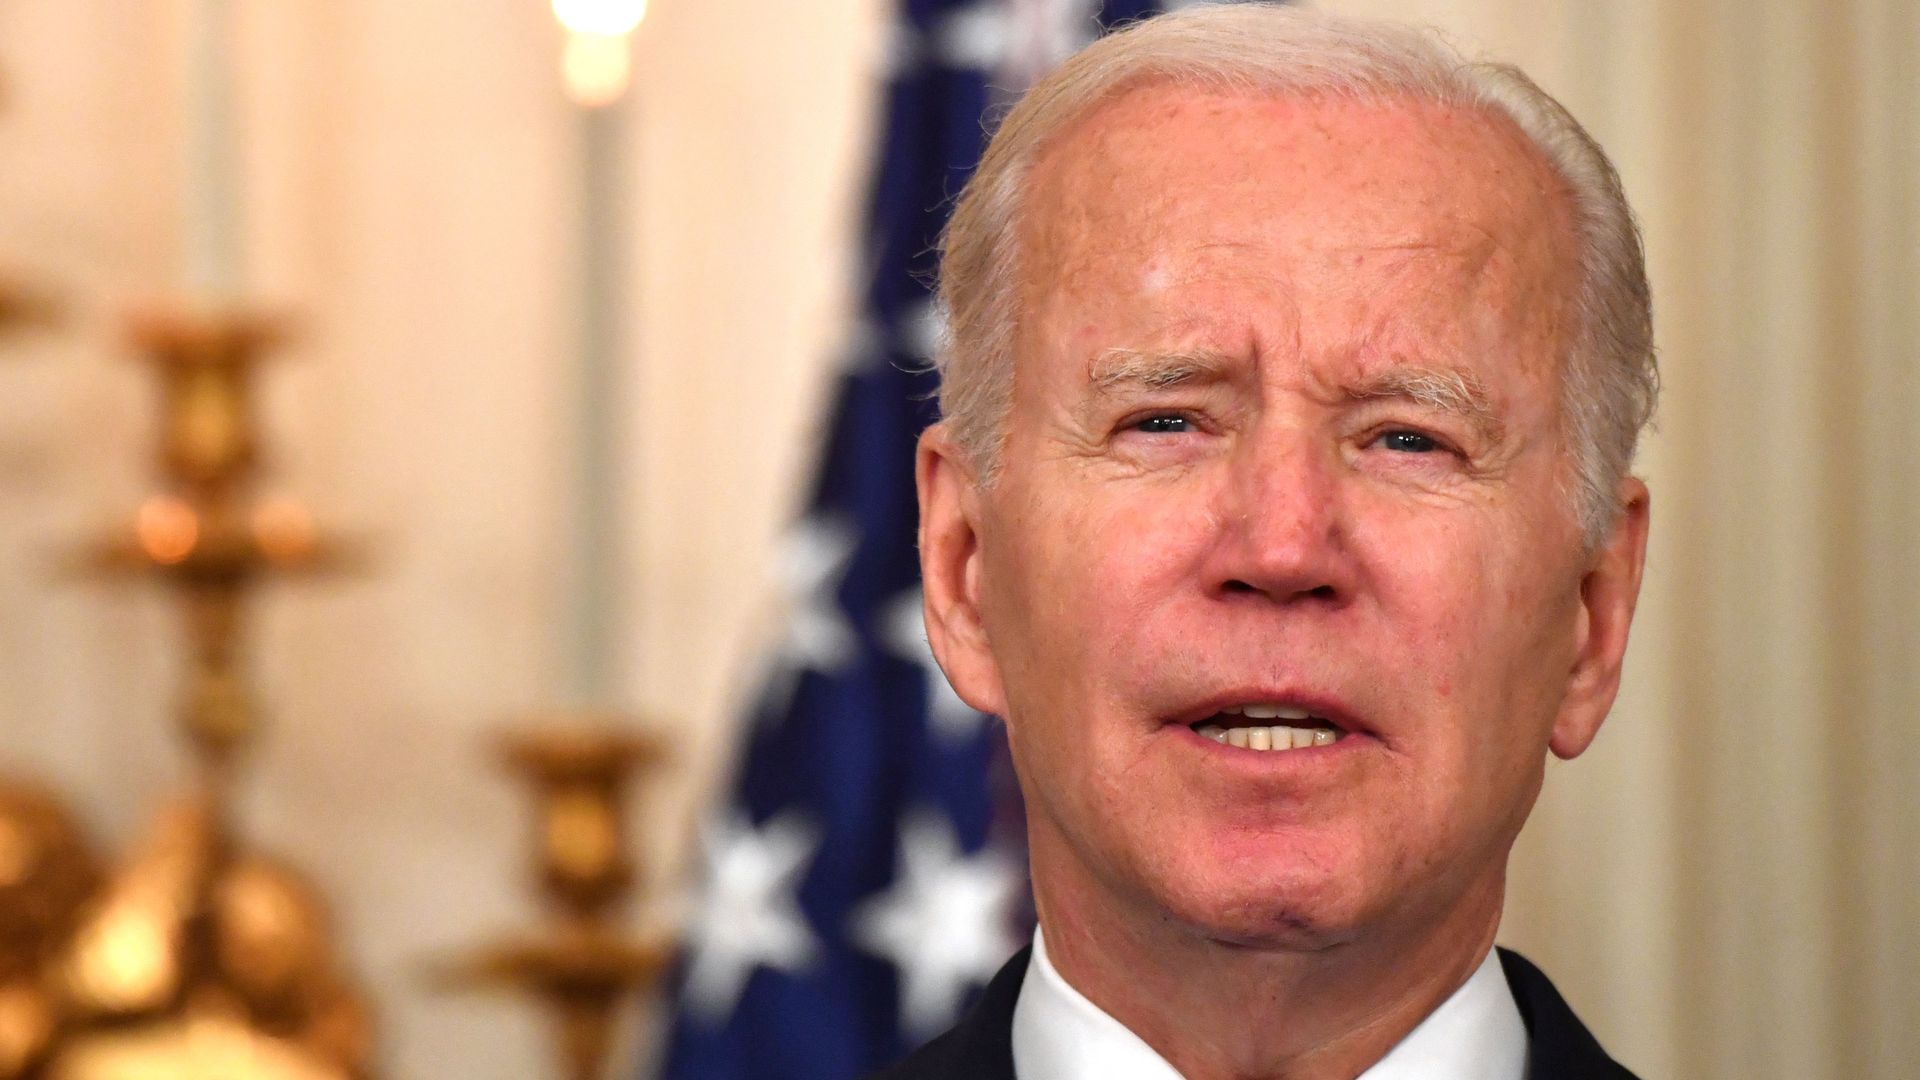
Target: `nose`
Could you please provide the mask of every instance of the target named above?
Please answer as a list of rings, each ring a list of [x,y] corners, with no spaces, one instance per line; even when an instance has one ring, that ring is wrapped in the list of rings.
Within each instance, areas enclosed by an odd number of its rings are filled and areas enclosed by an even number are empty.
[[[1357,575],[1339,492],[1340,463],[1334,449],[1299,430],[1265,430],[1252,433],[1233,451],[1215,509],[1217,531],[1205,577],[1216,595],[1261,597],[1274,602],[1342,605],[1353,596]]]

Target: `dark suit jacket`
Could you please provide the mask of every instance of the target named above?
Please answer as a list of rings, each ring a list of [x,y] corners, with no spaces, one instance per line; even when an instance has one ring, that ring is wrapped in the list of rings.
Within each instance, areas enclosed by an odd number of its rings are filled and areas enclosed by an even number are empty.
[[[1030,950],[1023,950],[998,972],[976,1004],[957,1026],[893,1067],[872,1076],[868,1080],[1015,1080],[1011,1042],[1011,1025],[1018,992],[1028,964]],[[1610,1059],[1540,970],[1520,955],[1501,949],[1498,956],[1530,1036],[1528,1080],[1634,1080],[1632,1074]]]

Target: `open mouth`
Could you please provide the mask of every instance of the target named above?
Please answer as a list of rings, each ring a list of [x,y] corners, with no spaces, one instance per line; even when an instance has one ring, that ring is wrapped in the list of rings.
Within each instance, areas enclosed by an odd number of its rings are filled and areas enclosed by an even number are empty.
[[[1286,705],[1253,703],[1229,707],[1189,725],[1197,734],[1223,744],[1245,749],[1272,752],[1332,745],[1348,734],[1327,718],[1317,716],[1304,709]]]

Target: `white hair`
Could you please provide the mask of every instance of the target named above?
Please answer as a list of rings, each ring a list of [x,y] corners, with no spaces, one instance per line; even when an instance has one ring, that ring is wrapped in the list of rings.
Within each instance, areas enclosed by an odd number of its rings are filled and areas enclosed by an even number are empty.
[[[1333,97],[1367,101],[1412,97],[1511,120],[1562,181],[1580,248],[1577,294],[1572,298],[1573,329],[1564,358],[1562,418],[1572,452],[1571,499],[1588,545],[1597,544],[1617,513],[1616,484],[1629,470],[1639,434],[1651,418],[1660,382],[1653,352],[1650,298],[1639,234],[1615,170],[1597,143],[1562,106],[1512,65],[1467,60],[1429,30],[1263,3],[1200,6],[1145,20],[1092,44],[1033,87],[1005,116],[957,205],[943,238],[939,293],[947,328],[934,357],[944,421],[986,484],[997,474],[1012,390],[1014,329],[1018,316],[1018,227],[1027,175],[1044,147],[1079,118],[1123,91],[1151,81],[1238,93]]]

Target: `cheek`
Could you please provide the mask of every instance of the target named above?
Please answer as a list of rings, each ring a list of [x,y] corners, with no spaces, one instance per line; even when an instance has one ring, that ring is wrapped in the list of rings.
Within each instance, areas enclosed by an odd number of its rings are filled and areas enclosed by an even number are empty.
[[[1125,688],[1168,652],[1165,639],[1173,633],[1170,600],[1192,587],[1196,555],[1206,544],[1206,516],[1182,507],[1176,498],[1121,499],[1062,491],[1064,484],[1043,492],[1011,491],[1000,533],[1013,541],[987,550],[987,586],[982,593],[983,614],[1007,675],[1010,712],[1068,704],[1077,708],[1124,696]]]
[[[1452,705],[1466,723],[1480,723],[1513,710],[1536,710],[1540,688],[1562,664],[1572,621],[1559,563],[1529,523],[1490,519],[1466,518],[1426,522],[1424,528],[1409,527],[1398,534],[1405,542],[1374,549],[1365,556],[1385,618],[1413,673],[1439,701]]]
[[[1129,693],[1179,657],[1190,657],[1210,639],[1199,630],[1212,625],[1205,608],[1204,554],[1212,540],[1206,515],[1172,498],[1137,499],[1118,507],[1099,507],[1078,522],[1053,582],[1038,582],[1040,589],[1070,589],[1080,606],[1061,609],[1062,618],[1072,620],[1060,632],[1082,636],[1092,664],[1100,672],[1099,688],[1122,703]]]
[[[1460,660],[1471,655],[1475,645],[1505,622],[1506,589],[1479,531],[1461,522],[1430,519],[1375,529],[1375,535],[1392,538],[1390,542],[1370,545],[1360,558],[1367,569],[1361,602],[1377,603],[1394,640],[1431,680],[1436,692],[1449,696],[1459,689]]]
[[[1542,542],[1523,528],[1510,528],[1502,534],[1507,543],[1483,543],[1462,555],[1462,562],[1471,567],[1470,585],[1451,596],[1452,613],[1439,619],[1446,652],[1434,658],[1437,688],[1462,710],[1465,722],[1475,725],[1494,742],[1527,756],[1544,749],[1545,736],[1565,689],[1571,667],[1574,630],[1578,608],[1577,575],[1562,566],[1565,551]]]

